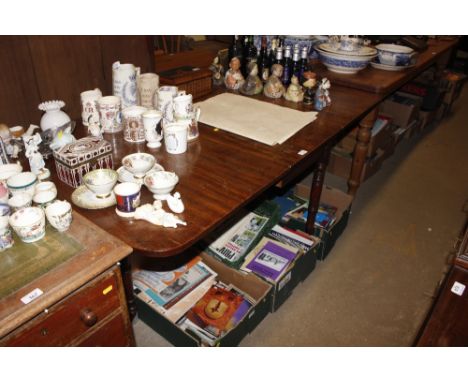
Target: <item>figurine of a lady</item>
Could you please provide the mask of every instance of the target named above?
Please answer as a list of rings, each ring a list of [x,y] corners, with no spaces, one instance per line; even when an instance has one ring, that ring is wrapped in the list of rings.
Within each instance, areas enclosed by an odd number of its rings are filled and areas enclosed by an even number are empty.
[[[28,137],[22,137],[26,148],[25,152],[25,156],[29,159],[30,168],[33,173],[41,180],[46,179],[50,176],[50,171],[45,167],[45,163],[43,158],[39,151],[39,145],[42,141],[40,134],[38,133]]]
[[[319,111],[322,110],[331,103],[331,100],[329,94],[329,89],[331,85],[329,80],[327,78],[323,78],[320,83],[317,91],[315,95],[315,100],[314,105],[315,109]]]
[[[272,74],[268,79],[264,87],[264,92],[265,96],[272,98],[281,98],[285,91],[285,89],[280,79],[282,75],[283,71],[283,66],[279,64],[274,64],[272,67]]]
[[[226,88],[233,90],[237,90],[241,87],[245,80],[240,70],[241,65],[240,61],[237,57],[233,57],[231,60],[229,65],[230,69],[226,72],[224,81]]]
[[[263,84],[258,75],[258,67],[255,62],[251,62],[248,67],[249,74],[246,80],[243,84],[240,89],[241,93],[247,95],[251,95],[260,94],[263,88]]]
[[[289,85],[287,90],[284,96],[286,100],[296,102],[302,102],[304,97],[304,93],[301,86],[299,84],[299,80],[294,74],[291,79],[291,84]]]
[[[224,68],[219,62],[219,58],[220,57],[216,56],[213,61],[209,68],[212,72],[212,79],[213,85],[218,86],[223,84],[224,78]]]

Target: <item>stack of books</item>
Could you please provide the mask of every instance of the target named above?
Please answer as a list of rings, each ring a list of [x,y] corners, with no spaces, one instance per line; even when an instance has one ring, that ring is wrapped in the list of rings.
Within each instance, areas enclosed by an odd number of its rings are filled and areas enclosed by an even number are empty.
[[[320,202],[319,207],[314,224],[319,227],[325,229],[329,229],[333,225],[336,220],[337,207]],[[304,223],[307,221],[308,211],[308,203],[307,202],[284,214],[281,220],[284,224],[294,220]]]
[[[216,273],[200,260],[202,259],[198,256],[186,264],[175,270],[168,272],[159,272],[144,270],[139,270],[133,273],[133,282],[137,296],[143,300],[171,321],[175,322],[182,317],[215,282]]]

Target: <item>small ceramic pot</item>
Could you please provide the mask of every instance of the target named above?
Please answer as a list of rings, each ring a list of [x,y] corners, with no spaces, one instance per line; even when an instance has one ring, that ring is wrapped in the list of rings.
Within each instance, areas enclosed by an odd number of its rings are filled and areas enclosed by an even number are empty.
[[[116,211],[117,214],[124,217],[132,217],[134,214],[136,209],[140,204],[141,187],[139,184],[131,182],[125,182],[119,184],[114,188],[114,192],[116,197],[117,204]]]
[[[26,192],[19,192],[15,194],[8,200],[8,204],[13,212],[15,212],[19,210],[24,208],[29,207],[32,205],[32,195]]]
[[[103,199],[109,197],[118,179],[118,175],[117,172],[111,169],[99,169],[88,172],[83,178],[83,182],[87,188],[95,194],[97,198]]]
[[[126,170],[133,174],[134,178],[138,179],[142,179],[149,170],[153,168],[156,161],[155,157],[153,155],[146,153],[136,153],[125,156],[122,160],[122,164]]]
[[[45,212],[47,219],[52,226],[60,232],[63,232],[69,229],[72,221],[72,208],[70,203],[66,201],[55,201],[46,207]]]
[[[14,241],[12,233],[9,227],[5,226],[7,227],[0,228],[0,251],[3,251],[7,249],[12,247],[14,243]]]
[[[34,173],[30,172],[23,172],[12,176],[8,178],[7,182],[7,186],[10,191],[11,195],[22,192],[27,192],[32,196],[35,190],[35,186],[37,182],[37,177]]]
[[[33,198],[33,201],[37,207],[45,208],[56,199],[57,195],[57,190],[51,189],[53,190],[41,191],[36,193]]]
[[[43,238],[45,234],[45,213],[40,207],[28,207],[19,210],[10,216],[9,223],[21,240],[26,243],[31,243],[39,240]]]

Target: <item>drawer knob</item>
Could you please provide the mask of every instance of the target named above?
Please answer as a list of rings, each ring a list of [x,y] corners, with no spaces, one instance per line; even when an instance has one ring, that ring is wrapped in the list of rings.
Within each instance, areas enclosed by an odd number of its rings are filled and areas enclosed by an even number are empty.
[[[92,310],[88,308],[84,308],[80,313],[80,318],[85,325],[89,327],[93,326],[97,321],[97,316]]]

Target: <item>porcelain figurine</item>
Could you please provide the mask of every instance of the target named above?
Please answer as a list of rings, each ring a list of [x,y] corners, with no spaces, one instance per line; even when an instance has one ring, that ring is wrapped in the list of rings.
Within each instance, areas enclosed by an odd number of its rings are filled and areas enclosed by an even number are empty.
[[[237,90],[241,87],[245,80],[240,70],[241,65],[240,61],[237,57],[233,57],[229,64],[230,69],[226,72],[225,76],[224,81],[226,88],[233,90]]]
[[[258,75],[258,66],[255,62],[251,62],[248,67],[249,74],[246,80],[243,84],[240,89],[241,93],[247,95],[251,95],[260,94],[263,89],[263,85]]]
[[[64,130],[59,130],[57,134],[52,141],[49,146],[53,151],[58,150],[67,144],[75,142],[76,138],[72,135],[71,130],[71,126],[67,126]]]
[[[166,199],[166,201],[168,205],[172,212],[177,213],[182,213],[185,209],[184,205],[181,199],[180,193],[176,191],[173,195],[169,195]]]
[[[303,102],[306,105],[311,105],[314,103],[315,97],[316,78],[316,74],[312,72],[308,71],[303,73],[304,80],[303,85],[305,89],[304,95]]]
[[[164,227],[177,228],[177,225],[187,225],[187,223],[181,220],[171,213],[166,212],[160,205],[156,207],[150,204],[146,204],[136,208],[134,218],[137,220],[145,220],[153,224],[162,226]]]
[[[329,80],[327,78],[323,78],[320,83],[318,87],[318,89],[315,95],[315,99],[314,104],[315,109],[319,111],[324,109],[327,106],[331,104],[331,100],[329,94],[329,89],[331,85]]]
[[[283,66],[279,64],[274,64],[272,67],[272,73],[265,84],[263,92],[265,96],[272,98],[281,98],[285,91],[285,89],[280,79],[282,75],[283,71]]]
[[[291,83],[288,87],[288,88],[284,96],[286,100],[294,102],[302,102],[304,97],[304,92],[299,84],[299,80],[298,79],[294,74],[291,79]]]
[[[219,62],[219,57],[216,56],[213,61],[209,68],[212,72],[213,73],[212,77],[212,81],[213,85],[218,86],[223,84],[224,80],[224,68]]]
[[[45,163],[42,155],[39,151],[39,145],[42,141],[40,134],[37,133],[32,136],[23,138],[24,144],[26,149],[25,154],[29,161],[31,172],[33,173],[41,180],[47,179],[50,175],[50,171],[45,167]]]

